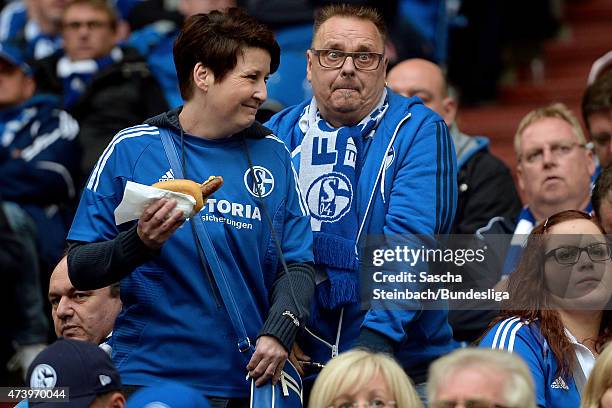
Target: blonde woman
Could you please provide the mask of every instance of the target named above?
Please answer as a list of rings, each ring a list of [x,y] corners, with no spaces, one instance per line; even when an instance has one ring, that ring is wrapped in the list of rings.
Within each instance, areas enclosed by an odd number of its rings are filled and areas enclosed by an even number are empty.
[[[612,408],[612,345],[608,344],[598,358],[596,362],[589,378],[585,386],[580,407],[583,408]]]
[[[329,362],[319,375],[313,387],[309,403],[309,408],[381,408],[385,407],[406,408],[422,408],[421,402],[412,383],[398,363],[391,357],[385,354],[373,353],[363,350],[353,350],[341,354]]]

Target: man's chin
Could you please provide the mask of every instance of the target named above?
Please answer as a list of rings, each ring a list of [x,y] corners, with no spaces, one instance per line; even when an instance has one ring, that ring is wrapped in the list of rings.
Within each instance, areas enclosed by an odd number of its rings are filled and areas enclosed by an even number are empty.
[[[65,338],[84,341],[90,341],[89,337],[79,328],[72,328],[62,331],[61,336]]]

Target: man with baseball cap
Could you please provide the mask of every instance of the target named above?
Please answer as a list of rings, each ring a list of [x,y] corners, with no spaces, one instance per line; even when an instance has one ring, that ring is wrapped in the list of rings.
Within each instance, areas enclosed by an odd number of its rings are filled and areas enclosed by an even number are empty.
[[[27,385],[32,388],[53,388],[66,387],[68,401],[29,402],[30,407],[51,408],[121,408],[125,406],[126,400],[121,390],[121,382],[119,374],[112,362],[106,353],[94,344],[78,340],[60,338],[41,352],[34,360],[28,369],[27,380]]]

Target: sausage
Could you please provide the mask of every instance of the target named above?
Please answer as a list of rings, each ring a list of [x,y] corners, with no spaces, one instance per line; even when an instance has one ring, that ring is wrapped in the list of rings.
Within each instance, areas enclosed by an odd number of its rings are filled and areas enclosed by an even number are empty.
[[[223,178],[220,176],[210,176],[208,180],[201,184],[200,188],[205,202],[208,197],[219,189],[223,184]]]

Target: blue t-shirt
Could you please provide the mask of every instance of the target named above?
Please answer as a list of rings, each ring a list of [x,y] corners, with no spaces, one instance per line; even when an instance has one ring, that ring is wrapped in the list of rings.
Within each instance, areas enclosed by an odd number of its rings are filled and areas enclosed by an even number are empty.
[[[217,290],[213,289],[196,250],[190,224],[184,223],[162,247],[160,256],[136,269],[121,282],[122,311],[117,320],[113,333],[113,359],[125,384],[148,385],[161,378],[185,383],[200,389],[205,395],[227,397],[246,397],[248,393],[245,368],[247,359],[237,349],[236,336]],[[185,134],[184,143],[188,178],[201,182],[212,175],[223,176],[224,186],[212,196],[197,215],[204,220],[237,302],[247,298],[259,309],[255,313],[248,311],[245,304],[239,304],[248,335],[253,341],[262,327],[270,306],[269,296],[280,264],[267,219],[254,189],[254,181],[245,151],[245,142],[238,137],[212,141]],[[165,155],[157,126],[142,125],[126,129],[117,134],[100,158],[89,179],[67,239],[88,242],[111,240],[120,232],[131,227],[133,222],[115,226],[114,211],[122,199],[127,180],[147,185],[173,177],[173,172]],[[308,212],[299,192],[289,153],[281,141],[271,135],[258,139],[245,139],[259,185],[287,263],[312,262],[312,237]],[[180,153],[180,137],[175,130],[172,137]]]

